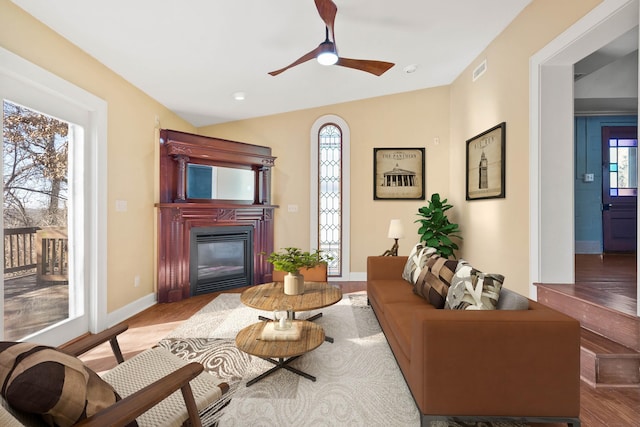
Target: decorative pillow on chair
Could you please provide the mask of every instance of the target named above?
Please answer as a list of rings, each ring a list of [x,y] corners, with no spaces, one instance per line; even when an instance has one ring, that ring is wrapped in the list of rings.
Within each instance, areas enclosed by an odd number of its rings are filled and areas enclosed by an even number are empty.
[[[461,260],[457,268],[450,287],[446,300],[446,308],[461,310],[495,310],[498,302],[501,288],[504,281],[504,276],[497,274],[485,274],[475,269],[466,262]]]
[[[421,243],[417,243],[412,249],[409,255],[403,271],[402,277],[407,281],[413,285],[416,283],[425,264],[428,257],[435,252],[435,248],[427,247]]]
[[[113,388],[77,358],[50,347],[30,343],[10,342],[0,342],[0,383],[2,387],[0,392],[11,406],[24,412],[40,414],[49,425],[62,426],[70,426],[85,418],[89,417],[120,400]]]
[[[414,292],[418,295],[428,300],[430,304],[439,309],[444,308],[447,295],[450,285],[458,264],[457,260],[446,259],[435,253],[435,249],[426,260],[424,266],[421,270],[419,276],[414,285]]]

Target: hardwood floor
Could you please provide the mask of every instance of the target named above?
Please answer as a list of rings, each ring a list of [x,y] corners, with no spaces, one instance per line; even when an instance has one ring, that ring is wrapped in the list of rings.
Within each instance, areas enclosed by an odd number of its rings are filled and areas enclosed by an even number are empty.
[[[637,284],[636,280],[637,274],[636,254],[605,254],[601,255],[575,255],[575,285],[572,285],[574,295],[587,300],[630,315],[637,316]]]
[[[187,319],[216,297],[219,293],[213,293],[187,299],[176,303],[158,304],[127,320],[129,328],[119,339],[125,359],[130,357],[154,345],[182,322]],[[581,411],[580,416],[583,427],[628,427],[640,425],[640,389],[595,389],[582,381],[581,388]],[[89,366],[99,372],[111,369],[116,363],[112,356],[110,347],[106,343],[81,357]],[[366,282],[334,282],[342,287],[344,293],[366,290]],[[555,427],[563,424],[542,424],[537,426]]]

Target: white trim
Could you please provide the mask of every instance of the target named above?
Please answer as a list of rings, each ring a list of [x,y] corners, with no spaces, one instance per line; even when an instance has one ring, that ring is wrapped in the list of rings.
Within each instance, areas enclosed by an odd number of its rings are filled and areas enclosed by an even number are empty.
[[[21,83],[29,90],[45,94],[63,101],[74,109],[82,110],[83,117],[79,121],[71,120],[84,126],[84,167],[86,174],[85,188],[83,193],[85,202],[85,222],[82,230],[86,244],[85,248],[86,274],[84,278],[88,283],[88,329],[92,332],[98,332],[106,328],[107,272],[107,102],[38,66],[0,47],[0,75]],[[55,330],[38,336],[38,341],[44,344],[58,345],[78,336],[78,332],[70,330]]]
[[[127,305],[108,314],[106,324],[108,328],[122,322],[147,309],[157,304],[157,296],[155,292],[153,292]]]
[[[349,281],[366,281],[367,279],[367,273],[365,272],[351,272],[350,275]]]
[[[339,126],[342,132],[342,251],[342,276],[331,278],[331,280],[350,281],[350,200],[350,129],[346,121],[337,115],[325,115],[318,118],[311,127],[310,136],[310,242],[317,242],[318,217],[318,134],[321,127],[328,123],[334,123]]]
[[[537,299],[535,282],[573,282],[574,272],[573,258],[566,263],[567,255],[574,256],[574,230],[573,197],[573,177],[562,168],[554,167],[553,154],[562,145],[560,156],[568,154],[570,145],[573,154],[573,110],[568,111],[567,106],[573,103],[573,97],[567,98],[573,92],[573,64],[638,25],[638,0],[604,0],[603,2],[530,58],[530,248],[530,296]],[[558,199],[559,194],[571,201],[571,208]]]

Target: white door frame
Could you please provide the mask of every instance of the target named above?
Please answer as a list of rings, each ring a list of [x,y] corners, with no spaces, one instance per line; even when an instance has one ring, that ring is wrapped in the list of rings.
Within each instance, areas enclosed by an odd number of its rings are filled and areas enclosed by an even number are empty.
[[[538,52],[530,58],[530,296],[537,298],[536,288],[532,283],[574,283],[575,274],[574,247],[574,205],[573,170],[574,160],[573,65],[581,59],[637,26],[639,22],[638,0],[604,0],[603,2]],[[638,290],[640,296],[640,281],[638,281]],[[637,311],[640,317],[640,303]]]

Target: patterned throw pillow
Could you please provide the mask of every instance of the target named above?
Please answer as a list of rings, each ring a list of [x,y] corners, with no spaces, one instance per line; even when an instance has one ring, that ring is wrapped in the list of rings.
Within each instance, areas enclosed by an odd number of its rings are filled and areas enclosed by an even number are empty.
[[[85,418],[89,417],[120,399],[112,387],[86,366],[77,358],[50,347],[30,343],[0,342],[0,374],[1,394],[12,407],[24,412],[40,414],[48,425],[70,426]]]
[[[427,259],[414,286],[414,292],[418,295],[428,300],[430,304],[439,309],[444,308],[446,297],[458,264],[457,260],[446,259],[435,253],[432,253]]]
[[[501,288],[504,281],[504,276],[497,274],[489,274],[483,273],[475,269],[466,262],[461,260],[452,281],[446,300],[446,308],[457,310],[495,310],[498,302]]]
[[[428,257],[435,252],[435,248],[426,247],[421,243],[417,243],[411,250],[404,268],[402,276],[403,278],[414,286],[419,277]]]

